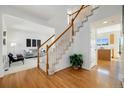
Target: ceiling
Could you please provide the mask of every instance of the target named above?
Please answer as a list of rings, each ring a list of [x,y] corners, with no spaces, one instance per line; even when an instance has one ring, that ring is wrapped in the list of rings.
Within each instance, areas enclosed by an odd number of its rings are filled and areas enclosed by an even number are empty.
[[[108,26],[115,25],[116,24],[120,24],[121,22],[121,16],[117,15],[113,16],[112,16],[105,18],[104,18],[93,23],[92,24],[93,27],[98,28],[102,28]]]
[[[121,30],[121,25],[120,24],[116,24],[114,25],[108,26],[101,28],[97,29],[97,34],[107,33],[111,33],[118,32],[118,34]]]
[[[10,15],[5,17],[5,21],[8,28],[11,29],[19,29],[17,30],[21,29],[22,30],[33,31],[35,30],[36,32],[36,28],[40,29],[41,27],[41,25],[38,25],[40,24],[48,26],[53,28],[57,28],[60,27],[64,29],[67,19],[67,10],[71,8],[80,7],[76,5],[10,5],[12,6],[8,6],[8,8],[11,8],[16,10],[21,13],[26,14],[29,16],[36,18],[39,20],[40,20],[40,21],[40,23],[38,24],[33,23],[33,22],[31,19],[30,21],[24,20],[18,17],[10,16]],[[41,30],[40,31],[37,30],[39,33]],[[42,22],[41,20],[43,20]]]
[[[92,25],[96,30],[97,28],[96,32],[97,30],[97,34],[108,33],[113,32],[111,33],[119,31],[118,32],[122,31],[121,30],[121,16],[117,15],[115,16],[113,16],[102,19],[93,23]]]
[[[12,7],[19,10],[34,16],[46,21],[47,21],[53,18],[57,15],[60,15],[67,12],[67,9],[75,7],[74,5],[12,5],[14,6],[10,6]]]
[[[54,34],[55,32],[54,33],[54,28],[53,28],[46,26],[34,23],[30,21],[25,20],[20,18],[8,15],[4,15],[4,21],[6,26],[9,32],[10,31],[14,31],[12,30],[21,31],[27,31],[39,33],[41,34],[42,33],[44,35]]]

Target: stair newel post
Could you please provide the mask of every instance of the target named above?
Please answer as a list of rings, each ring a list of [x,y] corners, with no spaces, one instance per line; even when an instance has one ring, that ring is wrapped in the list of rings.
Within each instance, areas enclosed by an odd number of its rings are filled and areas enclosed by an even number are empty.
[[[71,37],[72,39],[72,43],[74,40],[73,41],[74,31],[74,19],[72,17],[72,33]]]
[[[74,19],[72,17],[72,36],[74,36]]]
[[[46,45],[46,74],[48,75],[49,63],[48,64],[49,59],[48,54],[48,45]]]
[[[38,57],[37,62],[38,60],[37,66],[39,69],[40,57],[40,48],[38,46],[38,55],[37,59]]]

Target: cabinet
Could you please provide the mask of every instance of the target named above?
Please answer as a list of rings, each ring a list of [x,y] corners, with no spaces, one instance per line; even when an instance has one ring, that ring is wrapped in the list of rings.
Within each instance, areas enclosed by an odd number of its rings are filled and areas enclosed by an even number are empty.
[[[98,60],[100,60],[111,61],[111,49],[99,49],[98,52]]]

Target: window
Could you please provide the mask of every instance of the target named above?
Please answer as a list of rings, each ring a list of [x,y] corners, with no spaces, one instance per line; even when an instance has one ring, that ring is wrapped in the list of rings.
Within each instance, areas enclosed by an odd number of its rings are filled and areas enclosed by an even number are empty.
[[[36,47],[36,39],[32,39],[32,47]]]
[[[31,39],[26,39],[26,45],[27,47],[31,47]]]
[[[41,40],[37,40],[37,47],[40,47],[41,43]]]

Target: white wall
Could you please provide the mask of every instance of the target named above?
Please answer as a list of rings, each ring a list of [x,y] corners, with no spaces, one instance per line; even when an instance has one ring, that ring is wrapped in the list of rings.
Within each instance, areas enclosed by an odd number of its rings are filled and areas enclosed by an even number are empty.
[[[56,36],[56,37],[62,33],[60,32],[63,32],[65,30],[68,23],[67,16],[67,11],[65,10],[63,11],[61,11],[61,15],[59,14],[58,16],[58,13],[55,17],[48,21],[48,24],[52,25],[51,24],[53,25],[51,26],[55,28]]]
[[[26,47],[26,39],[29,39],[27,38],[32,39],[41,40],[41,44],[51,36],[51,34],[45,35],[42,33],[33,32],[18,30],[10,30],[8,29],[7,35],[8,33],[7,39],[7,43],[8,41],[7,46],[7,51],[8,53],[11,52],[15,51],[16,54],[20,53],[23,54],[24,52],[24,50],[31,49],[37,49],[37,47]],[[15,48],[11,47],[11,43],[16,43],[16,44]]]
[[[47,25],[47,22],[44,20],[40,19],[36,17],[33,16],[35,15],[32,15],[26,12],[19,10],[8,5],[7,6],[5,5],[6,6],[1,6],[1,11],[2,9],[1,13],[10,15],[21,18],[25,20],[28,20],[38,24],[45,25]]]

